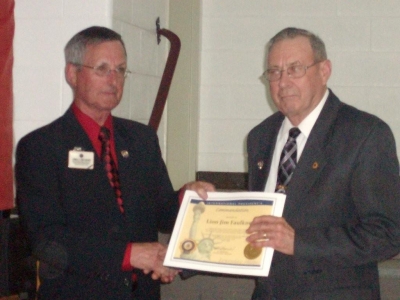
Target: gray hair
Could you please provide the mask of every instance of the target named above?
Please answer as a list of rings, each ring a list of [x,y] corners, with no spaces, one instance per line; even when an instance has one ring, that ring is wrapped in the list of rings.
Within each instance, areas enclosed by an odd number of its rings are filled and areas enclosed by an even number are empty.
[[[275,44],[280,41],[287,39],[293,39],[300,36],[308,39],[312,48],[314,56],[314,61],[322,61],[327,59],[327,55],[325,45],[323,41],[316,35],[309,31],[302,29],[290,27],[284,29],[279,32],[273,37],[271,39],[267,44],[268,52],[269,53]]]
[[[122,44],[126,57],[126,50],[125,45],[120,34],[108,28],[104,27],[97,26],[93,26],[85,29],[79,32],[72,37],[66,45],[64,49],[65,59],[66,63],[78,64],[82,64],[83,62],[87,47],[91,45],[97,45],[109,41],[118,41]]]

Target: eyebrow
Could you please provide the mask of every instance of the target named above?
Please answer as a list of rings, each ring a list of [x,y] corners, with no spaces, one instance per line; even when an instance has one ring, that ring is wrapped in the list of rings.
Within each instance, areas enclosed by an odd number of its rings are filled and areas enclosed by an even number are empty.
[[[298,61],[293,62],[288,64],[287,66],[299,65],[303,65],[301,62],[297,60]],[[281,67],[277,65],[272,65],[274,66],[268,66],[268,69],[278,69]]]
[[[95,63],[93,64],[97,66],[106,65],[110,65],[108,62],[100,61],[100,63]],[[127,61],[125,61],[121,63],[117,65],[116,66],[116,67],[127,66]]]

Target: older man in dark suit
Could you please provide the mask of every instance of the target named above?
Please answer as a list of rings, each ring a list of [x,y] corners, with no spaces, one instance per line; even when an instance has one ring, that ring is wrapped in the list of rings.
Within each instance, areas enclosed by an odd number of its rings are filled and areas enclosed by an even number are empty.
[[[270,40],[265,76],[268,81],[272,98],[279,111],[254,128],[248,136],[248,164],[250,189],[254,191],[283,192],[287,195],[283,217],[261,216],[254,220],[248,230],[248,241],[256,247],[273,247],[275,251],[269,277],[259,278],[252,299],[331,299],[380,299],[377,262],[392,257],[400,251],[400,190],[399,167],[393,134],[387,125],[378,118],[341,102],[327,86],[331,71],[331,63],[327,58],[324,44],[321,39],[308,31],[294,28],[286,28]]]
[[[20,141],[17,150],[16,172],[17,186],[17,202],[21,217],[33,244],[34,254],[39,262],[40,287],[38,293],[38,299],[127,299],[160,299],[159,281],[170,282],[178,272],[162,266],[167,247],[157,242],[157,231],[171,231],[179,208],[178,194],[173,189],[162,158],[156,133],[149,127],[136,122],[111,116],[111,110],[117,106],[121,99],[125,78],[128,74],[126,49],[120,35],[105,27],[91,27],[76,34],[65,47],[66,65],[65,71],[66,79],[75,94],[73,104],[63,116],[50,124],[29,134]],[[201,182],[194,182],[185,186],[196,191],[204,198],[208,197],[206,190],[213,190],[213,185]]]

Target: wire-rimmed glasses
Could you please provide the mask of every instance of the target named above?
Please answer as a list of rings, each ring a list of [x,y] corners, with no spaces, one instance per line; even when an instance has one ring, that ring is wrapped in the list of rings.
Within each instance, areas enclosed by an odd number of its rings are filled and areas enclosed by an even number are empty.
[[[105,64],[102,64],[98,66],[90,66],[82,64],[76,64],[74,65],[79,66],[87,68],[94,70],[95,74],[101,77],[104,77],[109,75],[114,70],[118,78],[126,78],[131,72],[125,67],[119,67],[115,69],[111,69],[109,65]]]
[[[291,65],[285,70],[286,69],[282,69],[274,68],[268,69],[263,73],[263,77],[270,82],[277,81],[281,78],[284,71],[286,71],[289,77],[292,78],[299,78],[303,77],[306,73],[307,70],[312,67],[321,62],[322,61],[318,61],[308,66],[305,66],[301,64],[295,64]]]

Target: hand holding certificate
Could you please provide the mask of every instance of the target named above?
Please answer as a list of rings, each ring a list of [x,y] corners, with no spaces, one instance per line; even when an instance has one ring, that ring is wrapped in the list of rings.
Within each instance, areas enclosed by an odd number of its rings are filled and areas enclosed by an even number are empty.
[[[246,241],[246,231],[255,216],[270,215],[281,217],[286,195],[274,193],[250,192],[222,193],[210,192],[206,201],[202,200],[195,192],[186,191],[174,229],[164,262],[165,266],[203,271],[242,275],[261,276],[268,276],[274,250],[270,248],[255,248]]]

